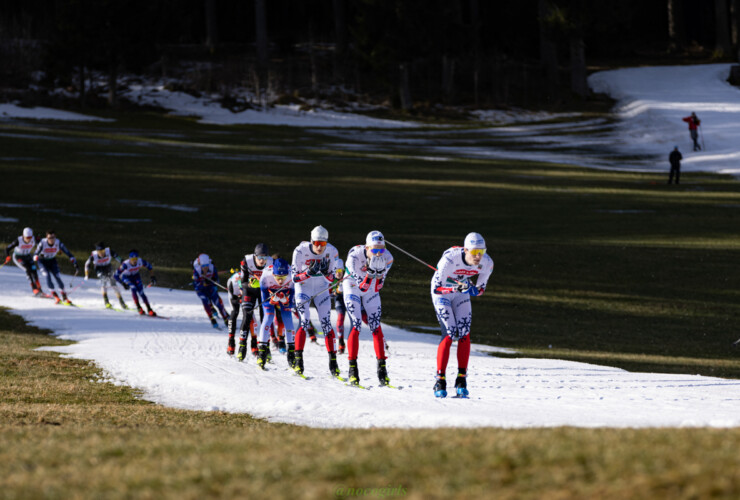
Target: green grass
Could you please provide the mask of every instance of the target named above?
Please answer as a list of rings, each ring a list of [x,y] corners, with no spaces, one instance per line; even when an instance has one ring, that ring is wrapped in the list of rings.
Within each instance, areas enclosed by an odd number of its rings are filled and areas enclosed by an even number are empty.
[[[450,245],[459,245],[469,230],[483,233],[496,265],[486,296],[474,300],[473,340],[516,349],[525,356],[557,357],[640,370],[740,377],[738,353],[730,348],[740,314],[739,225],[740,185],[729,177],[687,173],[682,186],[666,186],[664,176],[587,170],[570,166],[494,160],[423,161],[410,152],[344,150],[340,139],[288,127],[215,127],[153,114],[115,114],[116,122],[99,124],[0,125],[0,175],[3,180],[2,204],[42,204],[41,208],[0,207],[1,216],[19,218],[18,224],[0,223],[0,237],[9,242],[28,224],[38,231],[52,227],[77,256],[85,256],[101,238],[122,253],[135,246],[154,264],[160,283],[177,288],[188,284],[190,263],[199,251],[209,253],[222,270],[233,266],[261,240],[289,259],[293,249],[319,223],[330,229],[330,240],[344,253],[371,229],[381,229],[388,239],[433,265]],[[333,498],[338,488],[403,488],[407,498],[738,498],[739,429],[624,429],[323,430],[268,423],[243,415],[172,410],[143,401],[134,390],[110,384],[94,365],[33,348],[64,343],[0,311],[0,498],[203,498],[220,497]],[[396,262],[383,293],[384,321],[406,327],[436,325],[428,294],[431,271],[395,251]],[[199,208],[196,213],[139,207],[119,200],[144,200]],[[150,219],[136,225],[111,219]]]
[[[666,186],[664,175],[595,171],[565,165],[496,160],[424,161],[411,152],[346,150],[340,138],[287,127],[221,127],[200,125],[190,120],[135,113],[115,115],[117,122],[97,124],[0,125],[0,171],[5,187],[3,203],[41,203],[44,210],[0,207],[1,215],[20,219],[18,224],[0,223],[2,239],[9,242],[27,224],[39,230],[54,226],[62,240],[78,255],[86,255],[101,238],[123,254],[135,246],[154,264],[161,284],[187,288],[190,263],[199,252],[208,252],[223,271],[234,266],[262,240],[287,258],[317,223],[326,226],[342,257],[372,229],[381,229],[389,240],[433,265],[448,246],[460,245],[467,231],[482,232],[496,265],[487,294],[474,302],[473,339],[478,342],[516,348],[526,355],[554,355],[587,361],[600,352],[604,363],[628,368],[740,377],[738,354],[730,346],[739,335],[735,329],[740,312],[740,269],[740,184],[731,178],[706,174],[684,174],[682,186]],[[431,270],[395,251],[396,261],[383,296],[384,321],[401,326],[436,325],[428,293]],[[197,213],[142,207],[119,200],[143,200],[198,208]],[[147,219],[136,224],[114,219]]]
[[[0,499],[148,498],[338,498],[337,492],[355,489],[397,490],[403,498],[519,498],[628,498],[643,499],[736,498],[740,493],[739,459],[740,429],[531,429],[327,430],[268,423],[245,415],[174,410],[140,400],[136,391],[106,382],[104,374],[86,361],[64,358],[51,352],[34,350],[38,346],[67,344],[0,310]]]

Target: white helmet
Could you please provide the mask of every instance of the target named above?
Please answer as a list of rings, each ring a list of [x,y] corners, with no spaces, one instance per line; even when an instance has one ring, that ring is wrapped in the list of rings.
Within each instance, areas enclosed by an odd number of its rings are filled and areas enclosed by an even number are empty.
[[[319,225],[314,228],[311,232],[311,241],[328,241],[328,230],[323,227],[324,226]]]
[[[366,235],[366,245],[367,247],[380,245],[385,246],[385,240],[383,234],[379,231],[372,231]]]
[[[480,233],[470,232],[466,237],[464,243],[464,248],[469,250],[476,249],[486,249],[486,244],[484,239]]]
[[[28,238],[32,237],[33,235],[33,230],[29,227],[27,227],[23,229],[23,237]]]
[[[211,264],[211,262],[210,257],[206,254],[200,254],[197,258],[194,263],[194,268],[195,266],[200,267],[205,267]]]

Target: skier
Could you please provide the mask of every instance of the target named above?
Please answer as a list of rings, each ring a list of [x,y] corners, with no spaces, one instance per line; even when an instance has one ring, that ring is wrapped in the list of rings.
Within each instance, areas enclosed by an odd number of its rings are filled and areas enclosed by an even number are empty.
[[[269,250],[267,245],[263,243],[256,244],[254,253],[245,255],[241,262],[242,282],[242,300],[241,305],[243,316],[240,332],[239,351],[237,357],[240,362],[246,357],[246,341],[249,329],[252,323],[255,307],[259,308],[260,298],[259,280],[264,270],[273,263],[273,259],[269,255]],[[254,355],[258,353],[256,337],[253,336],[251,348]]]
[[[227,290],[231,307],[231,313],[229,319],[229,328],[227,354],[233,355],[235,351],[235,341],[236,323],[241,307],[240,308],[242,293],[242,270],[236,271],[232,269],[232,273],[233,273],[227,282]]]
[[[27,277],[31,285],[34,296],[41,296],[42,292],[38,276],[36,263],[34,262],[33,253],[37,243],[31,227],[26,227],[18,238],[5,247],[6,252],[5,265],[12,260],[16,266],[25,271]]]
[[[340,283],[343,280],[345,271],[343,259],[338,259],[337,264],[337,269],[335,273],[335,287],[330,290],[332,297],[337,318],[336,323],[336,329],[338,344],[338,348],[337,352],[340,354],[344,354],[346,348],[344,336],[344,325],[346,312],[346,308],[344,302],[344,296],[342,292],[342,287]]]
[[[673,180],[675,173],[675,183],[679,185],[680,175],[680,163],[682,159],[682,155],[679,150],[677,144],[669,155],[670,168],[668,184],[671,184]]]
[[[94,266],[96,274],[101,283],[102,294],[106,308],[112,308],[108,298],[107,291],[108,287],[112,288],[118,299],[122,309],[128,309],[118,288],[115,280],[113,276],[112,264],[114,259],[122,262],[122,258],[102,241],[96,244],[95,249],[91,254],[85,264],[85,281],[89,280],[89,270]]]
[[[277,257],[273,263],[262,275],[260,279],[260,285],[263,316],[259,331],[259,353],[257,363],[262,369],[270,356],[269,349],[270,329],[277,314],[280,314],[285,330],[285,338],[287,342],[287,360],[292,369],[295,364],[295,348],[292,317],[291,311],[295,307],[294,296],[294,286],[290,274],[290,266],[286,260]]]
[[[41,240],[37,245],[33,259],[40,265],[41,274],[47,278],[47,284],[56,303],[62,303],[66,305],[72,305],[66,294],[56,258],[57,254],[61,251],[68,256],[75,269],[75,275],[78,271],[78,266],[75,258],[72,254],[62,242],[56,238],[56,234],[54,230],[48,230],[46,233],[46,238]],[[62,295],[61,300],[55,289],[52,279],[53,277],[59,286]]]
[[[139,314],[144,315],[145,313],[139,302],[139,296],[143,299],[148,311],[148,316],[156,316],[156,314],[152,309],[143,288],[144,288],[140,274],[140,269],[145,268],[149,270],[150,276],[150,285],[156,285],[157,280],[153,273],[153,268],[151,264],[139,256],[138,250],[132,249],[129,254],[129,258],[122,263],[115,273],[114,279],[122,284],[127,291],[130,288],[133,300],[136,305]]]
[[[437,374],[434,389],[436,397],[447,397],[445,374],[451,345],[457,339],[458,375],[455,382],[457,396],[467,397],[468,393],[466,379],[470,350],[470,333],[472,317],[471,297],[483,295],[494,266],[493,260],[486,253],[485,239],[478,233],[469,233],[464,240],[464,247],[452,247],[445,252],[439,262],[431,282],[431,296],[442,332],[442,336],[437,353]],[[469,281],[477,275],[475,285]]]
[[[347,259],[347,268],[348,278],[343,283],[343,292],[346,308],[351,320],[352,326],[347,342],[349,365],[349,380],[351,384],[359,385],[359,375],[357,362],[359,346],[359,335],[362,323],[362,308],[367,312],[368,325],[372,334],[377,362],[377,375],[381,385],[388,385],[390,381],[387,374],[386,359],[382,329],[380,324],[382,312],[380,294],[388,271],[393,263],[393,256],[386,250],[384,235],[379,231],[372,231],[367,235],[365,245],[357,245],[350,250]]]
[[[295,369],[299,374],[303,374],[303,350],[305,345],[306,335],[310,322],[310,304],[312,300],[318,313],[325,338],[325,343],[329,356],[329,371],[334,376],[339,376],[340,372],[336,358],[336,350],[334,344],[334,332],[332,327],[330,314],[331,302],[329,291],[329,286],[334,280],[334,274],[337,267],[338,253],[336,248],[327,242],[328,238],[328,231],[322,226],[316,226],[311,232],[311,242],[303,241],[296,248],[293,253],[291,269],[291,276],[295,284],[296,307],[300,316],[300,324],[295,337]]]
[[[692,112],[690,116],[682,118],[682,121],[687,122],[691,138],[693,142],[693,151],[702,150],[698,142],[698,128],[701,124],[701,122],[698,118],[695,112]]]
[[[228,326],[228,314],[226,311],[222,300],[218,293],[217,285],[219,281],[217,269],[207,254],[202,253],[197,257],[193,263],[193,283],[195,288],[195,292],[202,302],[205,311],[213,327],[218,329],[218,313],[220,313],[226,326]]]

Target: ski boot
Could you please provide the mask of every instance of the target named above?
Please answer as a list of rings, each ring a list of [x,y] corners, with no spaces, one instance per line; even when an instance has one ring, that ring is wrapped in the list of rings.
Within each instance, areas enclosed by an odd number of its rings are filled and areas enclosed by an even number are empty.
[[[359,385],[359,373],[357,364],[357,360],[350,360],[349,365],[348,380],[351,385]]]
[[[338,346],[339,344],[338,352],[340,355],[345,353],[345,347],[346,349],[344,338],[343,336],[340,336],[338,340]]]
[[[378,359],[377,366],[377,373],[380,385],[383,386],[388,386],[390,382],[389,378],[388,378],[385,359]]]
[[[122,309],[127,311],[128,307],[125,303],[122,297],[119,297],[119,301]]]
[[[268,348],[268,343],[260,343],[258,348],[258,352],[257,363],[258,367],[264,370],[267,362]]]
[[[67,305],[71,305],[72,304],[67,295],[65,291],[62,291],[62,300],[63,304]]]
[[[458,397],[465,398],[469,397],[469,392],[467,388],[466,379],[466,369],[460,367],[455,383],[456,392]]]
[[[247,337],[244,336],[240,337],[238,354],[237,357],[238,361],[242,361],[245,359],[246,355],[247,346],[246,343],[246,338]]]
[[[296,350],[295,352],[294,369],[298,374],[302,375],[304,371],[303,355],[303,351],[300,351]]]
[[[148,304],[147,306],[148,311],[147,313],[148,315],[153,317],[157,316],[156,314]]]
[[[257,341],[256,337],[251,337],[250,348],[251,348],[251,352],[254,357],[258,356],[258,348]]]
[[[228,340],[227,353],[229,355],[234,355],[235,351],[235,338],[234,334],[229,334]]]
[[[277,343],[278,351],[282,354],[286,353],[286,345],[285,340],[281,338]]]
[[[112,306],[109,301],[107,294],[103,294],[103,296],[105,308],[110,309],[112,308]]]
[[[211,316],[210,318],[211,324],[214,329],[219,329],[218,321],[217,321],[216,317]]]
[[[288,343],[287,346],[287,361],[291,369],[295,367],[295,350],[294,343]]]
[[[438,373],[436,377],[436,382],[434,386],[434,391],[435,397],[441,398],[445,398],[447,395],[445,373]]]
[[[328,354],[330,358],[329,364],[329,368],[331,375],[336,377],[340,375],[340,371],[336,358],[336,352],[332,352]]]
[[[59,304],[61,302],[61,298],[58,295],[56,291],[53,291],[52,294],[53,299],[54,297],[55,304]]]

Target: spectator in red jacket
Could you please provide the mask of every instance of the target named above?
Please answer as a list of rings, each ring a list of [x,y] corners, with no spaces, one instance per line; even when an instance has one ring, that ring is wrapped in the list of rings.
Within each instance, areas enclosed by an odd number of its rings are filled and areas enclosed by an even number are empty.
[[[693,141],[693,151],[702,150],[698,142],[698,128],[701,123],[697,116],[695,112],[692,112],[691,115],[682,119],[683,121],[688,123],[690,134]]]

